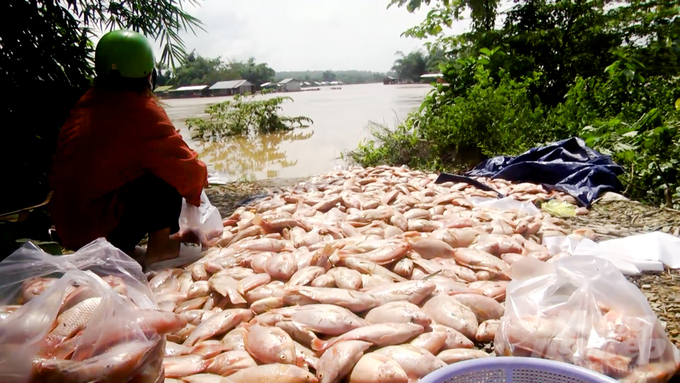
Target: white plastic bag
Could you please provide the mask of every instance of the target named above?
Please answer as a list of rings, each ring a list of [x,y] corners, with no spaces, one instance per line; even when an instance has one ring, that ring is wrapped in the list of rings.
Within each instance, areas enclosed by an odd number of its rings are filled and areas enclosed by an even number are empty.
[[[180,232],[179,230],[180,237],[188,237],[190,236],[198,241],[203,245],[208,245],[210,240],[221,237],[223,232],[222,220],[218,209],[211,204],[205,191],[201,192],[201,203],[199,207],[189,204],[183,198],[182,208],[179,220]]]
[[[526,201],[519,201],[511,197],[505,197],[500,199],[481,197],[471,197],[470,200],[475,207],[483,207],[501,210],[516,210],[525,212],[530,215],[536,215],[542,213],[533,203]]]
[[[673,268],[680,268],[680,238],[661,232],[654,232],[596,242],[589,239],[576,236],[560,237],[545,237],[543,243],[553,255],[559,252],[565,252],[571,255],[580,256],[595,256],[609,260],[624,274],[635,275],[643,271],[664,271],[664,265]]]
[[[128,288],[128,294],[135,304],[142,309],[157,309],[155,299],[147,283],[147,279],[139,263],[111,244],[103,238],[99,238],[72,254],[57,256],[50,255],[29,242],[20,248],[0,263],[0,305],[17,304],[23,304],[27,302],[32,290],[26,287],[31,282],[35,284],[35,288],[40,288],[40,281],[35,278],[53,276],[59,277],[64,273],[72,270],[91,271],[95,274],[110,279],[119,278]]]
[[[103,239],[98,239],[72,255],[52,256],[30,245],[23,246],[0,264],[0,299],[3,304],[22,304],[0,321],[0,381],[5,382],[86,382],[95,381],[156,383],[163,381],[164,333],[180,330],[187,322],[175,314],[158,311],[154,299],[139,265],[135,261]]]
[[[561,259],[551,264],[529,258],[513,263],[513,280],[508,284],[506,292],[506,310],[495,338],[495,349],[497,354],[507,356],[524,356],[545,358],[571,363],[595,370],[625,382],[667,382],[675,373],[680,363],[680,354],[665,334],[663,327],[639,289],[627,281],[621,272],[609,261],[595,257],[578,256]]]
[[[661,262],[671,268],[680,268],[680,238],[663,232],[653,232],[621,238],[611,239],[597,243],[601,252],[612,254],[619,254],[636,261],[643,262]],[[655,271],[662,271],[663,267],[655,269]]]

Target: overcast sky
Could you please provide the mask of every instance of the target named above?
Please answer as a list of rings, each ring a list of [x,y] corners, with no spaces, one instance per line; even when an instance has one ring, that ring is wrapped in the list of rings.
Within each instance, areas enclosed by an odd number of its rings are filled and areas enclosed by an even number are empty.
[[[183,35],[188,50],[196,49],[197,53],[203,56],[242,60],[255,57],[258,62],[264,62],[277,71],[308,70],[366,70],[384,72],[391,68],[396,51],[409,52],[422,46],[423,41],[400,37],[403,31],[425,19],[427,8],[411,15],[403,8],[386,8],[389,0],[202,0],[199,8],[188,8],[191,13],[203,21],[206,32],[198,31],[196,36],[189,33]],[[462,32],[468,23],[460,22],[452,31]]]

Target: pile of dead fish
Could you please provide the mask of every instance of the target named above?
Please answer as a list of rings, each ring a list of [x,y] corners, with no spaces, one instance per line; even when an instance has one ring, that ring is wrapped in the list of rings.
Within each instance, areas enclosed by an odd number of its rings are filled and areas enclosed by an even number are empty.
[[[456,361],[493,356],[475,347],[493,340],[504,310],[505,291],[512,263],[529,256],[547,262],[552,256],[541,243],[543,234],[565,235],[573,233],[562,220],[540,213],[531,215],[519,210],[505,211],[475,207],[471,197],[496,197],[491,193],[463,183],[434,184],[436,175],[391,166],[334,171],[265,198],[224,219],[224,236],[200,260],[181,269],[164,270],[151,276],[150,285],[162,310],[179,314],[189,322],[183,329],[169,334],[164,363],[166,378],[191,382],[414,382],[435,370]],[[575,204],[572,197],[531,184],[514,184],[501,180],[479,179],[505,195],[524,201],[555,199]]]

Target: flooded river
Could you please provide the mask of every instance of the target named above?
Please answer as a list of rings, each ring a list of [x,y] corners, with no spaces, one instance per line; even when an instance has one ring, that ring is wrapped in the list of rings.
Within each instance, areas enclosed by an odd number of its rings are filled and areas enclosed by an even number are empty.
[[[417,108],[432,86],[426,85],[397,85],[368,84],[364,85],[344,85],[341,90],[331,90],[327,88],[317,91],[308,91],[285,94],[293,99],[282,104],[284,115],[309,117],[315,122],[311,127],[290,132],[263,136],[231,139],[223,142],[205,144],[192,141],[184,122],[186,118],[204,116],[204,110],[207,105],[226,100],[226,97],[182,99],[169,99],[163,100],[168,115],[192,148],[199,152],[202,160],[207,163],[212,171],[229,180],[306,177],[327,171],[342,163],[340,156],[343,151],[355,148],[361,140],[371,137],[366,128],[369,121],[384,123],[394,127],[396,121],[404,119],[409,112]]]

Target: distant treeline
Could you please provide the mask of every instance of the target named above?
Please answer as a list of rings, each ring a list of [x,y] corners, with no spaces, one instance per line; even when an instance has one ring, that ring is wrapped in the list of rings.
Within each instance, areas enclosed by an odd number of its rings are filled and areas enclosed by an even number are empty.
[[[287,78],[294,78],[305,82],[338,81],[349,84],[369,83],[382,82],[385,76],[389,74],[397,76],[393,73],[383,73],[353,70],[337,71],[302,71],[276,72],[265,63],[257,63],[254,57],[245,62],[229,60],[224,61],[221,57],[211,58],[201,56],[192,51],[174,70],[163,64],[158,64],[159,72],[158,85],[184,86],[189,85],[211,85],[218,81],[245,79],[251,82],[257,90],[262,83],[273,81],[280,81]]]
[[[382,82],[387,73],[353,70],[335,71],[325,70],[327,71],[297,71],[277,72],[275,76],[275,80],[278,81],[288,78],[294,78],[303,81],[311,82],[315,81],[319,82],[324,81],[340,81],[348,84],[367,83]]]

